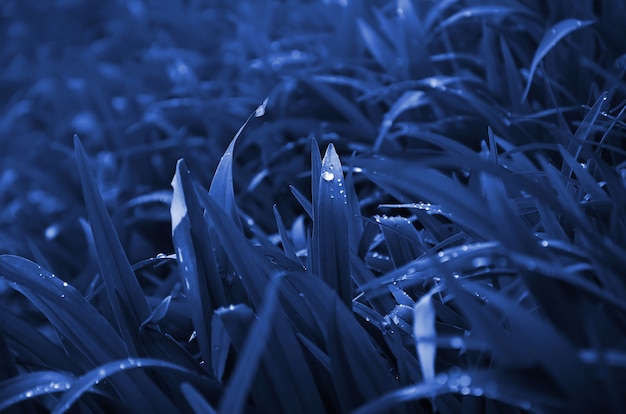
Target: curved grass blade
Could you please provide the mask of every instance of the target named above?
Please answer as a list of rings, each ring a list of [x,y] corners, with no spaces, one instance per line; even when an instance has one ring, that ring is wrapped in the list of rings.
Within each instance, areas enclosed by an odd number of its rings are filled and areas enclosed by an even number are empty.
[[[280,412],[281,408],[269,374],[262,365],[261,358],[266,351],[269,332],[264,332],[268,335],[261,339],[256,348],[252,347],[252,341],[246,338],[251,338],[252,328],[255,323],[254,311],[245,305],[235,305],[227,308],[218,309],[215,314],[221,321],[227,331],[236,352],[240,355],[245,344],[250,341],[250,349],[247,356],[254,365],[246,367],[238,361],[235,369],[239,369],[239,379],[244,381],[242,389],[237,390],[236,384],[229,382],[228,387],[232,388],[229,404],[231,409],[243,409],[247,402],[248,392],[254,405],[261,408],[261,411],[270,412]],[[223,407],[225,403],[225,395],[223,395],[218,407]],[[256,318],[256,326],[260,325],[260,320]],[[227,412],[220,408],[219,412]]]
[[[37,306],[41,306],[44,314],[62,335],[71,342],[95,365],[126,356],[126,347],[117,333],[106,320],[96,309],[92,307],[76,289],[36,264],[20,257],[3,254],[0,258],[0,275],[9,282],[12,287],[22,293]]]
[[[579,162],[562,146],[558,145],[559,152],[563,158],[565,168],[565,165],[569,166],[570,170],[575,173],[578,180],[583,188],[587,191],[594,201],[605,201],[610,202],[611,200],[607,193],[603,191],[600,185],[591,175],[587,169],[583,168]]]
[[[177,371],[199,380],[200,377],[176,364],[165,361],[148,358],[127,358],[106,363],[84,374],[73,383],[71,387],[59,400],[53,409],[51,414],[59,414],[66,411],[86,392],[93,388],[100,382],[112,376],[121,372],[135,369],[156,368],[167,369]],[[166,407],[160,407],[160,409],[166,409]],[[173,411],[178,413],[178,410]]]
[[[233,186],[233,177],[232,172],[233,156],[236,143],[243,133],[246,127],[253,118],[263,116],[268,102],[267,97],[262,104],[250,115],[246,121],[240,128],[224,153],[215,171],[209,190],[209,194],[227,214],[240,231],[242,229],[237,209]]]
[[[352,300],[352,280],[350,272],[350,238],[348,198],[345,189],[342,168],[339,158],[332,144],[330,144],[322,161],[317,192],[317,199],[314,208],[312,244],[311,254],[312,258],[313,272],[335,290],[344,303],[350,308]]]
[[[34,263],[20,257],[3,254],[0,258],[0,275],[16,290],[23,294],[39,309],[66,340],[85,357],[93,367],[113,360],[128,357],[128,351],[125,344],[109,322],[93,308],[77,290]],[[118,393],[127,400],[132,409],[142,411],[153,410],[157,407],[173,408],[171,402],[161,393],[156,391],[155,385],[144,375],[132,375],[116,378],[113,385]],[[154,393],[149,400],[143,396]]]
[[[295,249],[290,239],[281,216],[275,204],[273,208],[274,215],[284,251],[286,256],[292,260],[297,263],[302,263],[298,257]]]
[[[572,154],[577,159],[583,147],[583,143],[590,139],[591,132],[607,100],[607,93],[606,91],[601,94],[587,114],[585,116],[576,131],[573,138],[570,142],[567,149],[569,154]]]
[[[108,296],[119,329],[130,353],[138,356],[139,340],[139,325],[150,316],[151,311],[118,237],[94,178],[86,154],[78,136],[74,137],[75,154],[82,186],[88,215],[93,233],[99,266],[105,283]],[[122,309],[128,309],[127,314],[122,313]]]
[[[526,98],[530,88],[534,74],[540,62],[546,55],[559,41],[572,32],[595,23],[593,20],[588,20],[584,21],[570,18],[559,22],[550,28],[544,35],[536,51],[531,64],[529,72],[527,84],[522,96],[522,102],[524,102]]]
[[[394,65],[396,60],[394,51],[392,51],[391,46],[382,38],[377,34],[375,30],[362,19],[357,19],[357,23],[360,35],[364,42],[366,47],[382,69],[389,69]]]
[[[303,208],[309,217],[309,218],[313,218],[313,204],[298,190],[294,187],[290,185],[289,187],[292,193],[298,202]],[[320,162],[321,164],[321,159]]]
[[[285,286],[291,286],[297,293],[296,298],[300,300],[300,305],[297,309],[299,314],[305,314],[303,308],[314,314],[316,329],[310,329],[313,333],[304,335],[315,347],[327,350],[333,382],[341,376],[345,381],[341,387],[349,389],[350,395],[354,394],[351,388],[358,388],[355,392],[361,394],[364,399],[368,399],[375,395],[380,395],[395,387],[397,383],[390,371],[388,366],[364,329],[355,319],[352,311],[341,305],[342,301],[338,297],[335,291],[331,290],[323,281],[305,274],[287,274]],[[285,312],[299,332],[303,331],[300,327],[303,323],[295,312]],[[281,289],[281,304],[284,304],[285,296],[291,296],[293,291]],[[344,401],[344,405],[334,406],[336,410],[345,406],[350,406],[350,401]],[[336,394],[337,399],[343,398],[339,390]],[[335,329],[329,329],[330,324],[334,324]],[[323,362],[328,359],[320,355]],[[332,353],[329,347],[335,347]],[[347,366],[343,363],[348,360]]]
[[[172,235],[177,257],[178,266],[184,288],[188,299],[191,316],[197,335],[201,355],[205,361],[211,361],[210,321],[208,319],[215,309],[227,305],[227,301],[214,254],[205,219],[193,186],[190,174],[182,158],[177,164],[175,176],[172,181],[173,195],[171,208],[172,224]]]
[[[222,381],[229,352],[231,341],[219,317],[214,312],[211,321],[211,344],[212,348],[211,357],[211,366],[214,377],[220,382]]]
[[[0,412],[17,403],[42,395],[66,391],[74,384],[76,379],[71,375],[56,371],[37,371],[39,372],[23,373],[16,377],[0,382]]]
[[[238,231],[235,224],[226,213],[216,203],[211,197],[204,199],[206,209],[206,213],[210,218],[218,239],[223,247],[236,272],[240,276],[249,299],[256,310],[261,306],[263,293],[271,278],[271,271],[268,264],[264,258],[259,256],[242,233]]]
[[[503,402],[527,410],[529,405],[539,411],[568,411],[575,407],[570,404],[566,404],[534,384],[521,384],[512,379],[493,371],[453,371],[438,375],[434,381],[425,381],[395,390],[370,401],[357,409],[351,414],[367,414],[386,413],[402,403],[429,398],[439,397],[447,394],[470,395]],[[529,396],[535,405],[531,404],[528,400]]]
[[[163,299],[156,308],[155,308],[147,319],[140,324],[140,329],[143,329],[148,323],[152,323],[156,324],[164,318],[167,313],[171,299],[171,295],[169,295]]]
[[[257,321],[255,321],[250,329],[240,352],[235,371],[230,379],[220,403],[220,412],[224,412],[237,414],[243,411],[245,401],[266,348],[268,339],[271,333],[273,316],[277,305],[277,292],[280,281],[280,277],[276,277],[271,282],[267,288]]]
[[[450,220],[457,223],[465,230],[482,238],[496,237],[498,230],[490,218],[483,213],[487,210],[486,203],[460,183],[435,170],[404,161],[387,159],[360,159],[359,164],[368,178],[390,194],[402,201],[408,199],[415,201],[425,199],[430,202],[445,206]]]
[[[29,321],[15,314],[4,308],[0,308],[0,335],[3,334],[15,344],[11,350],[24,361],[28,361],[35,365],[47,366],[52,366],[56,369],[68,372],[76,372],[81,368],[77,361],[69,358],[61,348],[29,323]],[[24,354],[20,350],[25,350]]]
[[[413,109],[427,104],[429,101],[423,91],[414,91],[410,90],[403,93],[400,98],[396,101],[385,115],[381,125],[380,130],[373,147],[374,151],[379,151],[382,144],[395,120],[404,112],[410,109]]]
[[[413,309],[413,332],[416,348],[416,352],[420,362],[421,370],[424,381],[432,381],[435,377],[435,360],[437,351],[435,323],[436,316],[434,307],[432,303],[432,293],[429,292],[421,298],[415,305]]]
[[[418,232],[413,225],[407,218],[398,216],[376,216],[375,221],[379,223],[385,239],[390,255],[395,266],[399,267],[415,259],[424,253],[428,249],[420,242]]]
[[[464,19],[479,17],[496,16],[503,18],[514,13],[522,13],[526,12],[524,9],[507,6],[486,5],[488,6],[473,6],[465,8],[442,21],[439,25],[435,27],[431,35],[431,36]]]
[[[218,414],[218,410],[217,412],[192,385],[186,382],[181,384],[180,389],[188,403],[191,407],[195,414]]]
[[[336,109],[338,113],[345,117],[360,134],[365,137],[373,137],[376,132],[374,127],[370,121],[353,102],[349,100],[342,94],[327,85],[302,76],[299,80],[309,86],[317,92],[323,100]]]

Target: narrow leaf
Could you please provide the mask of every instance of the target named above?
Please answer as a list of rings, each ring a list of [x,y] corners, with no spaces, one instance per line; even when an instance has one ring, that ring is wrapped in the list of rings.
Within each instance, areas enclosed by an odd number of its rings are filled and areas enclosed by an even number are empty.
[[[74,384],[75,380],[73,376],[61,372],[51,371],[37,371],[39,372],[23,373],[16,377],[5,380],[0,383],[0,411],[3,411],[12,405],[37,396],[66,391]]]
[[[437,349],[436,341],[435,318],[435,310],[432,301],[432,297],[429,292],[421,298],[415,305],[413,310],[414,314],[413,333],[416,346],[416,351],[420,362],[422,375],[425,381],[432,381],[435,377],[435,361]]]
[[[140,323],[149,317],[151,311],[124,251],[91,171],[87,156],[79,139],[76,135],[74,138],[75,154],[82,186],[88,215],[93,233],[99,266],[105,283],[108,296],[119,329],[131,354],[137,355],[139,344],[138,336]],[[123,315],[121,311],[122,306],[130,311],[128,315]],[[119,296],[120,304],[118,298],[114,292]]]
[[[546,32],[541,40],[533,58],[530,68],[527,84],[522,97],[522,103],[526,98],[531,85],[534,74],[540,62],[553,47],[562,39],[570,33],[574,31],[590,25],[595,22],[591,20],[583,21],[571,18],[560,21]]]
[[[219,414],[190,383],[184,382],[180,387],[182,393],[190,406],[193,410],[195,414]]]
[[[314,207],[312,246],[313,268],[313,273],[323,279],[334,290],[349,308],[352,300],[352,283],[350,271],[349,234],[349,212],[347,195],[345,189],[342,168],[339,158],[332,144],[330,144],[322,161],[322,167],[320,172],[317,203]]]

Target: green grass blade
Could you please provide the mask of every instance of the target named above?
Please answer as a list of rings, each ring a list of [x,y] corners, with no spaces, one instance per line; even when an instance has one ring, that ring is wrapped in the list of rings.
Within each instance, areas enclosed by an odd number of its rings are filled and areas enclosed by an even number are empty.
[[[75,153],[82,185],[86,207],[95,242],[100,270],[105,283],[108,296],[119,329],[131,354],[137,355],[139,344],[138,337],[140,324],[149,317],[151,311],[124,251],[91,171],[87,156],[79,139],[76,135],[74,139]],[[125,315],[121,313],[122,307],[130,311]],[[119,294],[120,304],[115,293]]]

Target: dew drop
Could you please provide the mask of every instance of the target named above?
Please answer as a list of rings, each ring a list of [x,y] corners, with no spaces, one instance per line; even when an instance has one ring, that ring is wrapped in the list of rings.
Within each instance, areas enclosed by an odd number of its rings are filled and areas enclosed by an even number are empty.
[[[69,286],[67,282],[63,282],[63,287],[68,287]]]
[[[451,343],[450,344],[452,348],[459,349],[463,347],[464,342],[462,338],[458,337],[455,337],[451,339]]]
[[[443,385],[444,384],[448,381],[448,375],[444,373],[441,373],[436,376],[435,381],[439,384]]]
[[[64,298],[65,298],[65,295],[63,294],[59,297]]]
[[[325,171],[321,173],[321,178],[326,181],[331,181],[334,179],[334,175],[332,172],[328,171]]]
[[[465,374],[459,377],[459,385],[462,387],[467,387],[471,384],[472,380],[470,376]]]

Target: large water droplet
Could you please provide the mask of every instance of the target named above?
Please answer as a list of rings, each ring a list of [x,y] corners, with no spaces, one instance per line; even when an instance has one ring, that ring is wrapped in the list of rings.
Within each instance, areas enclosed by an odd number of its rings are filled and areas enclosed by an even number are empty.
[[[325,171],[321,173],[321,178],[326,181],[331,181],[334,179],[334,175],[332,172],[328,171]]]

